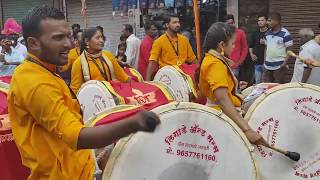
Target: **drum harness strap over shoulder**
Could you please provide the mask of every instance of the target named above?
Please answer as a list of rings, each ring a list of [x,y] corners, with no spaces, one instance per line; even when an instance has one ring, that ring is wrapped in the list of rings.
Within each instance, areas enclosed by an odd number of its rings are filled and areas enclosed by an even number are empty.
[[[89,66],[86,56],[86,54],[88,54],[85,50],[80,56],[81,67],[83,76],[84,82],[91,80]],[[114,71],[113,65],[112,63],[107,56],[102,53],[100,56],[95,58],[102,58],[104,62],[108,65],[109,71],[110,69],[111,80],[115,80],[116,78]],[[107,77],[104,77],[107,82],[109,80],[105,78]],[[104,66],[103,62],[102,65],[103,66]],[[101,73],[103,74],[102,71]],[[98,66],[97,68],[99,68]]]
[[[221,61],[227,68],[229,73],[232,77],[233,82],[234,84],[234,86],[231,93],[238,98],[241,102],[241,104],[243,100],[243,96],[239,93],[238,93],[237,89],[238,85],[238,81],[233,72],[231,69],[230,64],[234,63],[229,59],[223,56],[215,50],[212,49],[207,53],[215,57]],[[208,105],[211,106],[217,106],[217,104],[209,99],[207,99],[208,101]]]

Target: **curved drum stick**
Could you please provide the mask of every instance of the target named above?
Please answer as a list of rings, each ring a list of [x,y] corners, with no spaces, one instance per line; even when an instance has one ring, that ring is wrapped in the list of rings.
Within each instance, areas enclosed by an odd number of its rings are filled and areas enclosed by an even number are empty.
[[[287,54],[290,56],[294,57],[299,60],[303,62],[307,60],[297,55],[292,51],[288,51]]]

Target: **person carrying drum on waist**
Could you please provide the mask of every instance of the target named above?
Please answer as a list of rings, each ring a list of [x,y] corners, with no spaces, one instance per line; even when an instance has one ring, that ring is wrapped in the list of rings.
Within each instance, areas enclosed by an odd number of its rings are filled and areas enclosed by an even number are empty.
[[[167,17],[166,16],[165,21],[167,29],[165,33],[158,38],[154,43],[152,47],[149,60],[150,62],[148,66],[146,80],[148,81],[152,80],[152,75],[156,67],[158,66],[161,68],[167,65],[175,65],[179,66],[185,63],[192,63],[196,62],[196,58],[192,48],[188,39],[184,35],[179,34],[180,30],[180,26],[179,17],[176,15],[171,15]]]
[[[81,54],[73,64],[72,67],[71,80],[70,87],[76,95],[79,89],[80,89],[81,85],[87,81],[92,80],[106,81],[117,80],[124,83],[131,81],[130,77],[126,74],[122,67],[118,64],[117,59],[113,56],[111,52],[104,50],[103,51],[104,43],[103,35],[98,28],[88,28],[90,29],[84,30],[80,48]]]
[[[146,111],[142,111],[135,115],[126,119],[109,124],[95,127],[85,127],[83,123],[80,107],[75,96],[62,79],[56,72],[57,66],[68,64],[68,53],[71,45],[69,25],[65,20],[64,14],[60,11],[52,7],[42,6],[29,11],[22,23],[23,35],[27,43],[28,55],[24,61],[15,71],[12,78],[8,98],[9,117],[11,122],[14,139],[22,158],[22,163],[31,170],[29,180],[38,179],[62,180],[73,179],[93,179],[93,175],[95,168],[92,151],[88,149],[104,147],[125,136],[138,131],[143,131],[152,132],[160,122],[158,117],[154,113]]]
[[[249,127],[248,123],[242,117],[237,109],[240,109],[241,105],[242,99],[237,92],[238,86],[238,82],[231,69],[231,65],[232,61],[226,57],[231,53],[235,45],[235,27],[224,23],[219,22],[212,25],[209,29],[206,35],[203,48],[206,53],[197,72],[196,79],[199,83],[200,90],[207,98],[207,105],[216,109],[221,110],[240,127],[250,142],[254,144],[262,144],[266,143],[262,137],[262,136]]]

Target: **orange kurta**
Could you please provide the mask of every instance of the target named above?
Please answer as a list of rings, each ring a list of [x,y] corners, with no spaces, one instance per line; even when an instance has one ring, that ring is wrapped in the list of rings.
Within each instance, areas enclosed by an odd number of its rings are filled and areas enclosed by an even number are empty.
[[[33,60],[44,65],[42,66],[36,63],[25,60],[15,71],[13,75],[9,92],[8,97],[9,116],[11,121],[14,138],[21,155],[23,164],[31,169],[30,180],[48,179],[52,180],[63,179],[92,179],[94,171],[94,163],[91,150],[77,150],[77,145],[80,132],[84,127],[80,113],[80,107],[76,100],[72,96],[71,92],[63,80],[58,76],[53,73],[56,67],[42,61],[29,53]]]
[[[87,57],[86,58],[88,63],[90,76],[91,80],[110,81],[111,79],[110,69],[106,63],[102,63],[103,60],[94,59]],[[71,77],[71,82],[70,87],[76,95],[84,81],[81,62],[80,57],[78,57],[76,61],[73,63]],[[113,68],[113,70],[117,80],[121,82],[127,82],[129,78],[128,76],[123,69],[118,63],[117,60],[110,52],[106,51],[102,51],[103,54],[111,61]],[[96,65],[93,61],[95,61],[102,70],[104,65],[104,67],[106,71],[107,79],[104,78],[103,74],[101,74],[101,73]]]
[[[235,85],[233,77],[229,72],[228,67],[220,60],[214,56],[210,54],[206,53],[205,56],[201,65],[200,72],[200,81],[199,83],[201,92],[212,102],[216,102],[217,99],[214,95],[214,91],[219,88],[227,88],[228,90],[228,95],[230,98],[235,107],[240,107],[241,105],[241,100],[231,92],[234,90]],[[215,107],[216,109],[220,109],[220,107],[216,106]]]
[[[182,64],[186,62],[193,62],[196,58],[188,39],[184,36],[179,34],[178,33],[177,38],[171,38],[169,34],[165,33],[156,40],[154,41],[150,55],[149,61],[154,61],[158,63],[160,67],[163,67],[167,65],[176,65],[180,66]]]

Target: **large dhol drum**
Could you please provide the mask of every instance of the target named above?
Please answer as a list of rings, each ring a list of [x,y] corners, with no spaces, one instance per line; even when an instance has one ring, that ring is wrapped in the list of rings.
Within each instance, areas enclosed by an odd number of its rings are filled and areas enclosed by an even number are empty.
[[[320,136],[320,88],[316,86],[306,84],[290,83],[291,84],[280,85],[269,90],[262,94],[252,105],[249,109],[245,117],[251,127],[263,136],[270,144],[280,148],[301,153],[301,161],[295,162],[284,156],[267,148],[258,146],[256,149],[257,158],[257,162],[260,168],[262,179],[267,180],[283,180],[320,179],[320,142],[319,144]]]
[[[135,82],[129,83],[111,82],[91,80],[82,85],[79,91],[77,96],[83,112],[83,118],[85,122],[89,119],[95,116],[99,113],[110,108],[114,107],[118,105],[130,105],[145,106],[145,109],[152,109],[156,107],[161,105],[166,104],[174,100],[172,92],[164,85],[160,82]]]
[[[259,179],[258,173],[252,153],[252,147],[238,127],[233,122],[217,111],[204,106],[192,103],[181,102],[181,103],[174,102],[169,104],[161,106],[152,110],[160,116],[161,123],[154,133],[146,133],[140,132],[120,140],[116,145],[109,159],[103,175],[103,180],[139,180],[143,179],[154,180],[224,180],[234,179],[241,180],[254,180]]]
[[[193,81],[191,77],[187,74],[182,71],[179,67],[175,66],[166,66],[162,68],[156,73],[156,74],[153,81],[156,81],[161,82],[167,85],[174,93],[176,100],[176,101],[183,102],[190,102],[191,100],[191,96],[197,97],[196,90],[195,90]]]
[[[77,95],[81,108],[83,112],[83,118],[85,122],[93,116],[98,113],[108,108],[114,107],[115,106],[120,103],[115,101],[115,99],[109,91],[108,89],[103,82],[94,80],[91,80],[82,85]]]
[[[6,180],[16,180],[27,179],[30,173],[28,168],[22,165],[20,154],[15,143],[11,128],[11,124],[9,119],[8,110],[7,94],[9,89],[9,84],[11,77],[0,77],[0,82],[1,80],[0,87],[0,161],[1,179]]]

